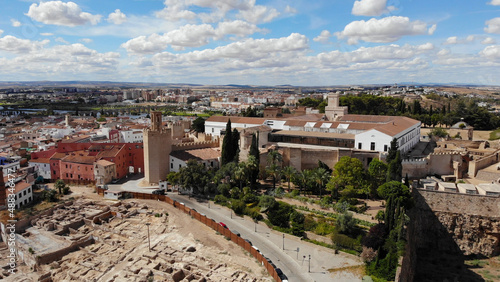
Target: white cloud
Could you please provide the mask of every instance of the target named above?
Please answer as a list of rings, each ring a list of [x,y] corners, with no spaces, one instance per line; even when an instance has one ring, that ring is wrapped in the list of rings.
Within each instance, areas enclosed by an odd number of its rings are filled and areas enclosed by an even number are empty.
[[[11,19],[11,23],[13,27],[19,27],[21,26],[21,22],[17,20],[13,19]]]
[[[132,39],[122,44],[121,47],[125,48],[130,53],[147,54],[151,54],[159,52],[167,48],[168,44],[178,51],[186,47],[199,47],[208,44],[211,39],[220,39],[230,34],[242,37],[256,32],[263,31],[256,26],[256,25],[239,20],[233,21],[221,22],[216,29],[207,24],[195,25],[188,24],[177,29],[161,35],[155,33],[147,37],[145,36],[140,36]]]
[[[495,60],[499,60],[500,58],[500,45],[492,45],[490,46],[486,46],[479,54],[489,59]]]
[[[27,14],[31,19],[47,24],[67,26],[74,26],[83,25],[90,22],[93,25],[97,24],[101,19],[101,15],[93,15],[86,12],[82,12],[81,8],[74,2],[69,2],[65,3],[61,1],[49,1],[47,2],[42,2],[38,4],[33,4],[31,5]]]
[[[458,40],[457,36],[455,36],[451,37],[447,38],[447,39],[444,43],[444,44],[449,45],[453,44],[457,44]]]
[[[433,25],[428,29],[428,33],[429,35],[433,35],[437,28],[437,25],[435,24]]]
[[[267,67],[275,67],[293,64],[297,58],[297,52],[302,52],[308,49],[308,41],[306,36],[296,33],[294,33],[287,37],[268,39],[248,39],[239,42],[235,42],[225,46],[216,47],[215,49],[207,49],[200,51],[195,51],[188,53],[175,55],[167,52],[160,53],[153,56],[153,63],[160,65],[185,64],[186,65],[195,64],[199,65],[217,62],[221,63],[223,68],[236,69],[242,69],[254,67],[258,68]]]
[[[122,13],[120,9],[116,9],[114,12],[109,14],[107,21],[119,25],[127,21],[127,16],[123,13]]]
[[[387,0],[359,0],[355,1],[351,12],[353,15],[364,16],[379,16],[383,14],[388,12],[388,8],[387,10],[386,5]]]
[[[264,31],[259,28],[254,24],[239,20],[234,21],[230,21],[220,22],[217,27],[216,32],[218,38],[222,38],[226,35],[230,34],[242,37],[249,35],[254,33]]]
[[[496,17],[498,18],[494,18],[487,21],[486,22],[487,27],[484,28],[484,31],[488,33],[491,33],[500,34],[500,17]]]
[[[49,40],[37,41],[33,41],[26,39],[22,39],[9,35],[0,38],[0,50],[9,52],[22,54],[23,53],[28,53],[36,51],[41,49],[45,45],[49,43]]]
[[[0,29],[0,37],[2,35],[4,31]]]
[[[40,33],[40,35],[45,36],[52,36],[55,34],[51,33]]]
[[[56,40],[54,41],[66,44],[68,44],[70,43],[61,37],[58,37],[54,39]]]
[[[394,16],[379,19],[373,18],[367,21],[355,21],[348,24],[343,31],[335,33],[336,36],[341,39],[348,38],[348,44],[357,44],[361,40],[368,42],[372,42],[385,43],[397,41],[402,37],[408,35],[418,35],[427,33],[427,24],[420,21],[415,21],[411,22],[408,17]]]
[[[490,0],[492,1],[487,4],[498,6],[500,5],[500,0]]]
[[[485,39],[481,41],[481,44],[488,45],[495,44],[496,42],[496,40],[491,37],[489,37],[485,38]]]
[[[313,40],[317,42],[326,43],[328,43],[330,39],[333,35],[328,30],[324,30],[320,33],[321,34],[313,39]]]
[[[89,43],[93,42],[93,40],[89,38],[82,38],[84,39],[80,39],[80,41],[85,43]]]
[[[196,14],[193,12],[185,9],[186,5],[185,1],[171,0],[165,0],[164,3],[166,7],[160,11],[155,12],[156,17],[161,18],[165,20],[174,22],[180,20],[191,20],[196,18]]]
[[[297,13],[297,9],[294,8],[288,5],[285,8],[284,12],[287,13],[291,14],[295,14]]]
[[[240,16],[247,21],[253,23],[266,23],[271,21],[275,18],[279,16],[281,14],[275,9],[260,5],[256,5],[249,9],[240,11],[239,16]]]
[[[460,39],[456,36],[449,37],[443,44],[446,45],[465,44],[466,43],[473,42],[475,38],[475,36],[474,35],[470,35],[463,39]]]

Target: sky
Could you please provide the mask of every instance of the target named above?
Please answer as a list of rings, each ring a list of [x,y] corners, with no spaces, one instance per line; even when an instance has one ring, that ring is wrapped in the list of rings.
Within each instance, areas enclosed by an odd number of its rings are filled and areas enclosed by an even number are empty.
[[[500,0],[293,0],[163,0],[84,0],[60,1],[3,0],[0,12],[0,81],[77,80],[164,83],[190,83],[216,85],[235,84],[316,86],[409,83],[457,83],[487,85],[500,85]]]

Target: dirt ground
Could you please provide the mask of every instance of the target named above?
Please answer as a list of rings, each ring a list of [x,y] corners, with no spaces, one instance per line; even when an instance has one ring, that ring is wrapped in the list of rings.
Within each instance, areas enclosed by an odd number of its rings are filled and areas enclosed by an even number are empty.
[[[485,281],[488,282],[500,281],[500,256],[478,260],[470,260],[466,261],[466,265],[468,265],[469,269],[478,274],[482,276]]]
[[[153,200],[127,199],[122,204],[140,208],[143,212],[124,219],[114,218],[97,229],[84,225],[76,230],[81,234],[92,234],[98,240],[93,244],[65,256],[60,260],[47,265],[42,265],[36,272],[25,266],[19,265],[17,274],[2,278],[6,281],[37,281],[41,275],[50,273],[54,281],[66,281],[82,279],[89,281],[149,281],[150,277],[154,277],[153,281],[172,281],[172,277],[178,273],[183,272],[196,277],[205,277],[207,281],[273,281],[261,264],[247,252],[210,228],[171,206],[165,203]],[[69,197],[90,199],[104,204],[111,201],[103,201],[102,197],[93,192],[93,188],[82,186],[71,186],[73,193],[64,197]],[[0,246],[0,262],[8,254],[5,246]],[[185,251],[190,247],[196,248],[194,252]],[[149,229],[144,228],[146,221],[150,223]],[[148,237],[151,243],[151,252],[148,247]],[[155,216],[162,213],[161,217]]]

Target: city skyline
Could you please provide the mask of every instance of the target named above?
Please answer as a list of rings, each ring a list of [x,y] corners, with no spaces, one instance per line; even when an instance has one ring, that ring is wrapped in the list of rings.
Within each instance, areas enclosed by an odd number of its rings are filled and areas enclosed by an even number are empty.
[[[398,82],[437,83],[461,83],[487,85],[499,85],[496,74],[500,65],[500,1],[418,1],[379,0],[294,2],[238,0],[212,1],[198,0],[86,1],[37,1],[21,0],[9,2],[0,12],[0,61],[3,67],[0,71],[1,81],[66,80],[120,81],[159,83],[175,83],[273,85],[291,84],[305,86],[342,84],[384,84]]]

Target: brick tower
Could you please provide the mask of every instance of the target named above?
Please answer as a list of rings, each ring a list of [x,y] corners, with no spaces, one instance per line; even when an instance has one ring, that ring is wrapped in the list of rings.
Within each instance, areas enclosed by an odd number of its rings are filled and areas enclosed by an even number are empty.
[[[144,157],[145,178],[145,182],[154,185],[158,184],[160,180],[164,180],[169,172],[169,157],[172,147],[172,136],[171,129],[162,126],[162,113],[157,111],[152,111],[150,115],[151,117],[151,126],[143,131]]]

